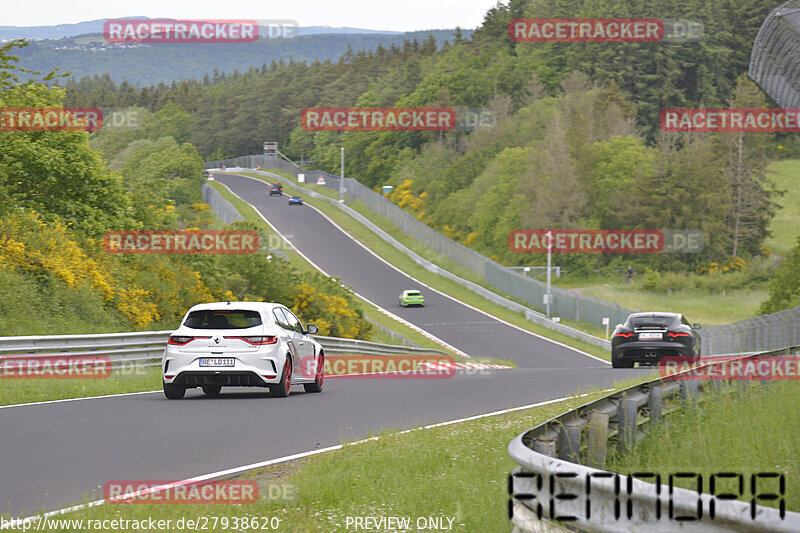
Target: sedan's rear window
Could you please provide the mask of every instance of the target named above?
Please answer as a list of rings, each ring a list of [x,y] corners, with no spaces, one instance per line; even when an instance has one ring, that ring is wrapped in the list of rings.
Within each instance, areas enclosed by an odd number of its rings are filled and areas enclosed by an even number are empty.
[[[191,312],[184,323],[184,326],[194,329],[240,329],[253,327],[263,324],[259,312],[251,310],[204,310]]]
[[[409,296],[419,296],[421,293],[418,291],[406,291],[406,295]]]
[[[673,315],[642,315],[644,316],[632,317],[631,320],[631,326],[635,328],[645,328],[649,327],[656,328],[665,328],[670,326],[676,321],[676,317]]]

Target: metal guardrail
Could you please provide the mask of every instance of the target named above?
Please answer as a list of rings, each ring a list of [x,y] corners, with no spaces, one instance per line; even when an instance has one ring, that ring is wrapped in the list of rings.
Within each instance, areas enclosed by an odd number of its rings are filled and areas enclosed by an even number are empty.
[[[16,336],[8,337],[0,337],[0,357],[23,356],[30,358],[62,357],[67,359],[71,358],[106,356],[110,361],[113,368],[130,364],[141,365],[146,363],[159,364],[170,331],[145,332],[117,333],[85,335]]]
[[[510,310],[524,314],[525,318],[530,321],[568,336],[608,350],[611,350],[611,342],[572,327],[549,320],[541,313],[502,296],[482,286],[458,276],[436,265],[409,249],[368,219],[350,207],[321,194],[301,186],[279,175],[267,171],[238,167],[230,167],[226,171],[236,171],[240,169],[282,181],[303,193],[315,198],[325,201],[337,207],[366,226],[383,240],[406,255],[416,263],[431,272],[447,278],[463,286],[486,299]]]
[[[643,436],[643,431],[672,411],[682,401],[696,401],[706,388],[721,388],[725,382],[661,378],[628,388],[567,412],[517,436],[508,446],[509,455],[520,465],[509,477],[509,509],[516,531],[542,531],[550,523],[541,519],[556,519],[580,531],[598,531],[619,532],[644,531],[662,532],[679,530],[688,532],[745,531],[800,531],[800,513],[789,512],[781,519],[779,509],[749,503],[670,486],[669,493],[660,481],[651,483],[629,476],[603,470],[610,440],[615,441],[619,451],[626,452]],[[746,358],[770,355],[774,356],[800,353],[797,346],[787,349],[742,356]]]
[[[0,337],[0,358],[22,356],[28,359],[55,357],[66,359],[74,358],[103,356],[108,358],[113,368],[128,366],[159,366],[168,337],[173,331],[152,331],[143,332],[78,335],[27,336]],[[382,355],[427,354],[445,355],[443,351],[423,348],[379,343],[353,339],[319,336],[314,336],[329,355],[361,354]]]

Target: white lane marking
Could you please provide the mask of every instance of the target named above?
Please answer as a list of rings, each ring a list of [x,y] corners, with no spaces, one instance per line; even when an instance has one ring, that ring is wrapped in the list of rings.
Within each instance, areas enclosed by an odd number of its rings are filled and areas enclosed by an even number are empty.
[[[374,307],[380,312],[425,336],[429,339],[463,357],[470,358],[469,355],[423,329],[394,314],[378,305],[357,292],[353,291],[354,294]],[[299,255],[315,268],[328,277],[333,277],[312,261],[290,241],[254,206],[234,192],[224,183],[218,181],[216,182],[226,188],[229,192],[252,208],[272,229],[279,236]],[[263,180],[259,180],[253,177],[237,175],[257,182],[264,184]],[[306,206],[314,208],[307,204]]]
[[[370,249],[347,232],[316,207],[310,204],[305,204],[319,213],[348,237],[381,261],[402,274],[430,290],[448,298],[486,316],[513,328],[546,341],[571,350],[590,358],[594,359],[607,365],[611,365],[610,362],[598,357],[573,347],[533,332],[506,321],[487,312],[455,298],[418,280],[389,262]],[[253,177],[239,175],[243,177],[264,183],[264,181]],[[274,175],[280,178],[285,179],[282,176]]]
[[[161,390],[157,390],[153,391],[147,391],[127,393],[112,394],[96,396],[73,398],[53,400],[16,404],[4,405],[0,406],[0,409],[4,409],[8,408],[17,407],[32,406],[49,404],[69,402],[84,400],[88,400],[104,398],[128,396],[158,393],[164,392]]]
[[[375,436],[345,444],[341,444],[315,450],[307,451],[278,458],[201,475],[172,483],[167,485],[145,489],[139,492],[157,492],[169,486],[182,485],[229,477],[256,469],[342,449],[346,446],[351,446],[365,443],[371,441],[380,440],[379,436]],[[569,396],[521,406],[486,413],[428,425],[401,431],[395,434],[406,434],[411,432],[440,427],[479,419],[542,406],[571,399],[576,399],[588,396],[593,393],[585,393],[575,396]],[[0,529],[14,528],[19,529],[22,524],[26,524],[34,520],[41,520],[55,516],[102,505],[106,501],[102,499],[23,518],[9,519],[0,525]],[[615,389],[607,389],[599,392],[608,392]],[[138,491],[135,495],[139,495]]]

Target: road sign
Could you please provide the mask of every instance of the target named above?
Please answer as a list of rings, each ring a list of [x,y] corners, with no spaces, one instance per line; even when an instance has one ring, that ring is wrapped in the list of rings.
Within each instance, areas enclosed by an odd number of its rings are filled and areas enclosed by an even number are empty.
[[[316,183],[318,185],[326,185],[326,181],[324,177],[325,176],[320,175],[317,180]]]

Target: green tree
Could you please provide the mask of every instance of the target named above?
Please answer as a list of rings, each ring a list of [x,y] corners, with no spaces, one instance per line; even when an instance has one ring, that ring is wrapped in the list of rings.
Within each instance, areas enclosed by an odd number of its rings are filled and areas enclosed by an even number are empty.
[[[782,262],[770,284],[770,297],[760,305],[759,313],[764,314],[772,313],[796,307],[800,305],[800,238],[797,243],[787,258]]]
[[[121,177],[107,169],[98,153],[89,148],[88,133],[80,131],[0,131],[0,165],[4,170],[0,177],[0,186],[20,206],[39,211],[46,218],[58,218],[92,235],[98,235],[129,220],[130,201],[123,187]],[[14,71],[17,58],[7,53],[14,46],[24,46],[24,43],[11,42],[0,48],[0,108],[39,107],[61,107],[64,91],[34,80],[20,83]],[[47,75],[43,81],[50,81],[53,76]]]
[[[731,242],[730,254],[735,257],[740,255],[744,251],[751,254],[758,254],[762,243],[769,233],[768,226],[778,207],[773,199],[779,194],[767,173],[768,160],[767,151],[772,135],[763,133],[739,133],[720,133],[715,136],[719,157],[724,163],[724,174],[729,184],[731,196],[728,220],[728,230]],[[738,78],[735,93],[729,105],[732,108],[766,108],[766,100],[763,92],[743,74]]]

